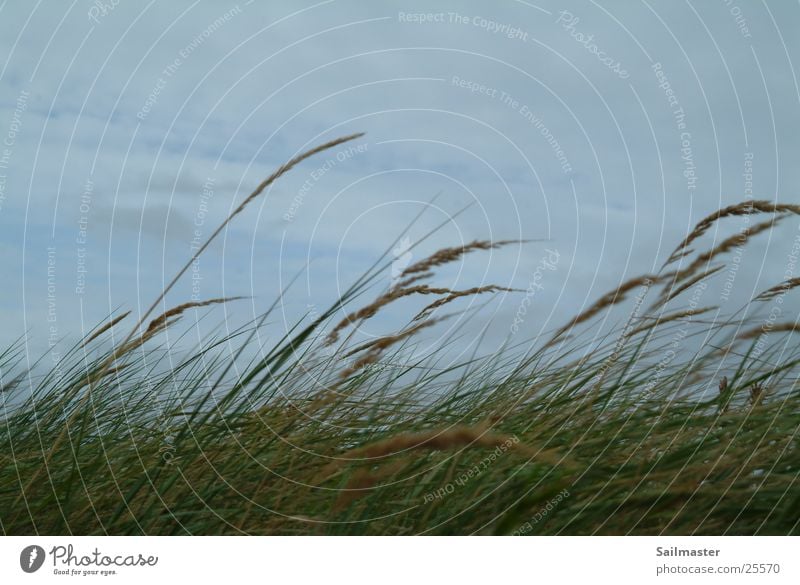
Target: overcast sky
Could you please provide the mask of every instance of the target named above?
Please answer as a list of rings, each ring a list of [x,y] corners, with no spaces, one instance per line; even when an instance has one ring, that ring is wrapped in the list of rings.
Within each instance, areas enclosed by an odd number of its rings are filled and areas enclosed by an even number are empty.
[[[118,309],[142,313],[189,255],[193,239],[206,237],[260,180],[296,153],[337,136],[362,131],[366,137],[301,164],[239,217],[168,297],[167,305],[225,295],[250,295],[251,299],[212,310],[206,323],[234,326],[262,313],[283,286],[310,262],[269,331],[273,339],[311,307],[324,308],[393,242],[415,215],[428,208],[409,233],[412,243],[441,223],[441,231],[410,252],[399,246],[394,271],[438,249],[480,239],[548,239],[472,255],[438,274],[434,284],[462,289],[491,283],[522,288],[538,283],[517,334],[524,340],[556,327],[627,278],[656,270],[695,222],[718,207],[750,198],[799,202],[800,110],[796,63],[800,56],[800,7],[797,2],[549,1],[437,2],[115,2],[7,2],[0,3],[0,247],[5,279],[0,304],[4,345],[28,331],[31,357],[46,351],[49,338],[76,338]],[[799,218],[788,218],[781,229],[761,236],[739,257],[731,292],[733,254],[700,301],[733,313],[757,292],[785,278]],[[498,295],[465,329],[472,333],[491,322],[490,345],[508,337],[524,294]],[[364,328],[363,335],[378,335],[405,321],[419,305],[404,305]],[[714,227],[698,245],[700,251],[744,227],[735,218]],[[455,318],[431,338],[435,345],[461,322]],[[391,284],[391,266],[374,294]],[[487,297],[451,305],[463,310]]]

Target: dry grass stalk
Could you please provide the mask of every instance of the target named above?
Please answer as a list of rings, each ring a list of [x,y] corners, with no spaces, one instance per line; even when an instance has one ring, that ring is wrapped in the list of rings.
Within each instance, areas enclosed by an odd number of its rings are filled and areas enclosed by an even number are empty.
[[[406,288],[422,280],[432,277],[435,274],[432,272],[424,272],[410,277],[400,281],[393,285],[392,289],[397,289]]]
[[[785,281],[759,294],[755,299],[760,301],[769,300],[776,297],[781,296],[790,290],[799,286],[800,286],[800,277],[796,277]]]
[[[577,316],[569,323],[558,330],[551,339],[549,343],[551,343],[560,337],[564,333],[576,325],[584,322],[590,319],[606,308],[623,301],[631,290],[640,286],[645,286],[649,287],[664,279],[666,276],[650,275],[644,275],[629,280],[621,285],[614,291],[608,293],[602,297],[586,310]]]
[[[95,340],[107,331],[112,328],[130,314],[131,311],[127,311],[113,319],[92,334],[84,341],[82,345],[84,346],[88,345],[91,341]]]
[[[153,322],[149,328],[144,332],[140,339],[145,340],[149,339],[153,337],[157,334],[164,331],[169,328],[180,320],[180,316],[176,316],[176,317],[169,319],[161,321],[158,323]]]
[[[676,248],[665,264],[668,265],[684,255],[686,247],[692,242],[703,235],[716,221],[725,217],[750,215],[758,213],[783,213],[800,214],[800,205],[774,203],[769,201],[761,200],[754,200],[740,203],[723,208],[709,215],[699,222],[692,231]]]
[[[461,447],[472,447],[489,448],[505,446],[510,450],[520,452],[540,462],[555,466],[566,463],[562,455],[555,450],[537,450],[521,444],[516,436],[488,432],[485,427],[456,426],[446,429],[438,429],[413,433],[404,433],[348,451],[326,467],[323,473],[328,477],[338,469],[352,462],[381,458],[407,451],[418,450],[446,450]]]
[[[722,241],[719,245],[700,255],[686,268],[678,272],[675,278],[676,283],[692,275],[704,265],[718,255],[725,253],[738,246],[744,246],[750,238],[772,228],[789,215],[785,214],[774,217],[769,220],[756,225],[752,229],[748,229],[744,232],[736,234]]]
[[[751,329],[739,335],[739,339],[754,339],[759,337],[763,334],[786,332],[800,332],[800,323],[787,322],[785,323],[776,324],[770,327],[766,327],[766,325]]]
[[[487,293],[498,292],[502,291],[509,292],[519,291],[519,289],[515,289],[494,285],[479,287],[474,287],[470,289],[459,291],[453,291],[445,297],[439,299],[428,305],[415,316],[413,320],[416,321],[428,315],[434,310],[459,298]]]
[[[151,321],[148,327],[142,335],[121,345],[115,352],[115,356],[119,357],[141,346],[157,334],[169,328],[178,321],[186,310],[216,304],[226,303],[230,301],[242,299],[246,297],[226,297],[197,302],[188,302],[177,306],[167,311],[155,319]]]
[[[655,318],[652,318],[652,321],[645,324],[631,331],[627,336],[631,337],[641,332],[652,329],[664,324],[688,317],[700,315],[719,308],[718,306],[710,306],[698,309],[689,309],[678,311]]]
[[[244,298],[240,296],[235,297],[231,297],[210,299],[205,301],[193,302],[184,303],[168,310],[158,317],[152,320],[144,334],[146,336],[155,332],[160,331],[167,327],[179,317],[187,310],[193,308],[197,308],[216,304],[220,304]]]
[[[665,304],[696,284],[708,277],[709,277],[723,269],[726,265],[722,264],[697,275],[696,275],[676,288],[670,287],[665,287],[659,298],[650,308],[652,311],[652,309]],[[676,283],[674,279],[672,285]]]
[[[176,317],[162,322],[157,326],[147,330],[137,338],[135,338],[120,346],[114,353],[116,358],[121,357],[126,354],[145,344],[149,340],[161,332],[164,331],[180,320],[180,317]]]
[[[751,406],[755,407],[759,405],[762,401],[764,396],[765,390],[763,384],[759,382],[755,382],[750,388],[749,393],[749,399]]]
[[[432,268],[440,266],[454,261],[458,259],[463,255],[476,250],[488,250],[497,248],[514,243],[525,243],[525,240],[505,240],[496,242],[486,241],[475,241],[460,247],[445,248],[438,251],[432,255],[406,268],[400,276],[406,276],[423,272],[427,272]]]
[[[338,138],[317,146],[294,157],[274,171],[271,175],[260,183],[256,188],[240,205],[229,217],[227,222],[240,212],[268,186],[295,166],[306,159],[328,149],[364,136],[364,132],[356,133]]]
[[[324,345],[330,345],[338,340],[338,335],[340,331],[356,321],[368,319],[375,315],[380,309],[396,300],[415,294],[448,294],[454,291],[446,288],[434,288],[427,285],[418,285],[414,286],[401,288],[393,288],[379,297],[370,304],[350,314],[339,322],[328,335]]]
[[[729,388],[728,379],[725,375],[720,381],[718,386],[719,390],[719,394],[721,398],[725,400],[721,410],[723,414],[727,413],[729,410],[729,406],[727,400],[727,395]]]

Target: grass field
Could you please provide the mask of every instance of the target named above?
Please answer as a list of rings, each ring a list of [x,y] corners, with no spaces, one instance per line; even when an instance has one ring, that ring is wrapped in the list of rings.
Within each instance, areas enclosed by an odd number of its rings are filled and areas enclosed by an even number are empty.
[[[406,268],[400,281],[370,297],[387,266],[378,262],[327,310],[304,319],[255,359],[248,358],[256,333],[269,325],[270,311],[250,326],[177,354],[165,346],[163,333],[189,312],[230,299],[183,304],[159,315],[146,313],[135,326],[125,313],[101,326],[51,367],[26,370],[22,343],[0,353],[3,409],[0,434],[0,530],[13,534],[800,534],[800,451],[798,447],[800,400],[795,372],[800,359],[793,323],[734,318],[695,303],[696,295],[719,271],[726,254],[785,218],[800,214],[800,207],[751,200],[709,215],[679,244],[660,272],[626,281],[547,338],[509,344],[502,352],[448,363],[443,350],[410,362],[410,346],[464,297],[493,294],[499,286],[456,291],[434,286],[437,268],[507,242],[478,242],[443,250]],[[413,295],[427,295],[432,305],[394,334],[359,345],[351,341],[355,327],[398,300]],[[693,251],[714,223],[745,214],[765,220],[705,251]],[[356,137],[344,137],[299,156],[268,178],[215,232],[211,240],[263,190],[306,157]],[[612,308],[629,307],[626,325],[596,341],[596,320]],[[795,278],[769,289],[751,302],[768,309],[800,284]]]

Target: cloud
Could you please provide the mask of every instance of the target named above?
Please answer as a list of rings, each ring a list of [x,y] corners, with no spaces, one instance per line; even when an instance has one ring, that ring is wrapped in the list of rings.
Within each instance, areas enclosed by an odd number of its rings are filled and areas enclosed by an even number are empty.
[[[73,279],[82,196],[88,180],[95,186],[88,215],[90,291],[78,299],[67,283],[59,290],[65,336],[95,323],[118,306],[140,307],[184,260],[196,228],[205,237],[258,182],[295,153],[336,135],[366,129],[365,151],[349,157],[333,151],[310,160],[279,181],[228,230],[203,261],[205,293],[252,294],[266,300],[312,258],[303,300],[324,305],[390,245],[414,215],[438,193],[436,204],[413,231],[417,237],[442,221],[446,227],[419,249],[418,254],[477,238],[548,238],[566,258],[529,316],[532,330],[561,323],[626,278],[656,269],[689,227],[712,210],[746,197],[788,199],[798,183],[798,138],[792,126],[799,98],[793,59],[799,52],[793,31],[800,19],[796,5],[741,7],[747,31],[724,3],[711,6],[628,4],[571,7],[572,20],[558,19],[563,6],[553,3],[440,4],[336,2],[225,4],[156,3],[148,8],[125,2],[92,21],[85,6],[35,8],[15,3],[4,5],[0,22],[0,44],[9,61],[0,72],[0,140],[7,138],[21,91],[30,94],[10,155],[0,216],[9,227],[0,238],[13,267],[22,257],[40,262],[47,245],[56,244],[65,283]],[[796,218],[746,252],[732,299],[739,304],[784,275]],[[535,244],[467,262],[441,277],[466,286],[493,281],[524,287],[542,247]],[[2,306],[9,340],[23,329],[44,332],[47,324],[40,297],[45,275],[31,265]],[[519,302],[512,295],[499,300],[490,343],[500,343]],[[742,227],[735,219],[712,229],[702,243],[710,245]],[[444,16],[422,24],[399,16],[433,10]],[[610,56],[630,74],[623,79],[602,62]],[[752,186],[743,177],[745,158],[752,152]],[[654,64],[670,83],[668,94]],[[402,318],[382,324],[391,330]],[[202,199],[209,183],[214,196]],[[287,321],[303,313],[300,305]],[[510,26],[521,32],[509,39]]]

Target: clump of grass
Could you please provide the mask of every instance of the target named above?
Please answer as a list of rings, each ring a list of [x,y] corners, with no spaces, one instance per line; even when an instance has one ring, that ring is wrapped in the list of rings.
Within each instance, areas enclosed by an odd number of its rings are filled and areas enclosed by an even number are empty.
[[[716,273],[701,266],[720,255],[725,243],[697,257],[705,259],[676,286],[675,273],[638,276],[605,295],[557,332],[558,346],[536,338],[494,353],[445,362],[442,350],[411,359],[405,345],[449,316],[412,321],[405,328],[356,347],[347,338],[329,358],[317,354],[327,325],[339,330],[412,293],[441,295],[422,315],[464,296],[502,290],[499,286],[458,291],[421,285],[439,268],[471,251],[491,249],[511,242],[476,241],[465,246],[446,248],[406,269],[401,282],[361,311],[348,308],[377,277],[370,271],[308,325],[301,322],[253,359],[243,357],[256,335],[262,333],[278,301],[251,325],[178,353],[158,342],[156,334],[190,308],[211,307],[231,299],[182,304],[151,320],[139,337],[148,312],[124,341],[108,348],[102,337],[126,317],[112,319],[73,347],[53,366],[27,370],[21,343],[0,351],[0,397],[4,404],[0,437],[0,529],[7,534],[511,534],[525,526],[527,534],[798,534],[800,452],[796,439],[800,402],[797,386],[798,346],[784,343],[759,349],[732,319],[708,325],[691,320],[712,308],[679,308],[667,314],[646,313],[598,342],[581,333],[565,341],[561,335],[577,324],[589,326],[604,309],[620,304],[635,287],[661,288],[659,299],[673,302],[686,287]],[[738,214],[790,212],[791,206],[749,201],[719,211],[700,222],[668,260],[678,259],[718,219]],[[223,227],[269,184],[303,159],[353,136],[314,148],[279,168],[222,223]],[[695,326],[685,337],[686,351],[671,350],[675,327]],[[757,297],[770,298],[795,286],[789,280]],[[565,494],[543,520],[535,515],[558,494]],[[775,325],[771,331],[797,331],[793,323]],[[344,357],[357,356],[349,366],[341,366]],[[392,367],[371,368],[384,360]]]

